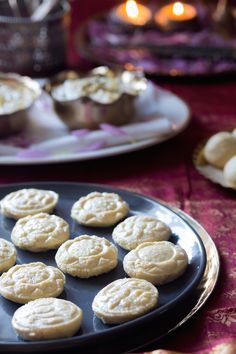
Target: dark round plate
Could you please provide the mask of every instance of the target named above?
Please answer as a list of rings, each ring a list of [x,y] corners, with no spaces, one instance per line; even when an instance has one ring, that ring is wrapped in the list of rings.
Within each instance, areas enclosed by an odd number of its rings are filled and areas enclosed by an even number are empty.
[[[158,217],[169,225],[172,230],[171,242],[181,245],[187,252],[189,260],[189,264],[183,276],[171,283],[158,287],[160,296],[158,307],[149,313],[139,318],[120,325],[113,326],[105,325],[92,314],[91,303],[96,293],[103,287],[113,280],[126,276],[122,266],[122,259],[127,252],[119,247],[119,264],[116,269],[107,274],[87,279],[79,279],[68,276],[65,289],[61,297],[77,304],[83,309],[84,317],[81,329],[77,335],[71,338],[58,340],[27,342],[18,338],[11,326],[12,315],[19,305],[0,297],[0,315],[1,321],[0,338],[0,352],[28,352],[57,351],[65,349],[74,348],[80,353],[84,352],[103,353],[119,353],[130,350],[139,345],[139,340],[133,342],[132,346],[124,339],[137,335],[142,328],[150,325],[153,321],[162,323],[166,316],[174,315],[174,309],[184,306],[184,300],[194,291],[201,279],[206,265],[206,258],[204,246],[197,232],[189,223],[176,212],[157,201],[145,196],[106,186],[87,184],[59,183],[51,183],[37,183],[10,185],[0,187],[0,199],[10,192],[23,188],[32,188],[48,189],[59,193],[60,197],[55,213],[69,222],[72,238],[84,233],[92,235],[104,236],[111,240],[112,228],[90,228],[81,226],[70,219],[70,211],[73,203],[80,197],[96,190],[101,192],[105,191],[117,193],[130,204],[130,215],[142,213]],[[35,254],[18,249],[17,264],[26,263],[34,261],[42,261],[49,265],[55,265],[54,257],[55,251]],[[10,219],[1,216],[0,233],[2,237],[10,240],[10,234],[15,222]],[[157,325],[156,330],[156,337],[160,336],[160,330]]]

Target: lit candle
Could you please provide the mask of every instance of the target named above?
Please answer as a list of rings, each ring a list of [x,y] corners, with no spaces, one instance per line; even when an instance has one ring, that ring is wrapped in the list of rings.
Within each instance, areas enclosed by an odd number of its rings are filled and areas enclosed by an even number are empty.
[[[169,4],[164,6],[156,13],[155,18],[156,23],[165,29],[171,29],[184,28],[187,24],[196,22],[197,16],[197,12],[195,7],[189,4],[183,3],[178,1],[172,4]]]
[[[134,0],[128,0],[124,3],[120,5],[116,8],[115,15],[119,21],[125,22],[125,23],[134,25],[138,26],[142,26],[149,22],[149,19],[150,21],[152,15],[150,9],[143,5],[138,3]]]

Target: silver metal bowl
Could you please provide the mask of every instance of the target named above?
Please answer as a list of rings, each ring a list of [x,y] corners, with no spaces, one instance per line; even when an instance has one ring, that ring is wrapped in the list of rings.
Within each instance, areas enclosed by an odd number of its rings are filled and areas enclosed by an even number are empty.
[[[61,118],[67,125],[71,129],[83,128],[94,129],[98,128],[101,123],[108,123],[114,125],[121,125],[129,122],[133,117],[135,113],[135,99],[142,91],[146,89],[147,82],[141,73],[131,74],[130,79],[128,70],[122,70],[115,71],[105,67],[97,67],[85,75],[72,71],[68,71],[62,72],[53,78],[46,84],[45,88],[51,95],[54,102],[54,107],[56,111]],[[94,87],[89,89],[88,92],[82,92],[78,97],[74,97],[71,99],[59,99],[54,93],[54,89],[59,87],[68,80],[73,84],[74,80],[83,80],[90,79],[94,77]],[[100,100],[94,97],[101,86],[106,85],[106,79],[108,82],[110,78],[114,78],[118,75],[122,75],[126,75],[125,79],[127,85],[127,89],[123,91],[110,91],[112,97],[104,102],[103,97],[106,93],[109,97],[109,91],[108,91],[100,96]],[[102,84],[100,85],[99,77],[102,81]]]
[[[14,85],[14,87],[19,88],[19,90],[23,89],[27,89],[29,91],[29,95],[32,95],[32,98],[25,106],[18,108],[17,107],[13,108],[11,112],[4,113],[0,113],[0,137],[5,137],[18,132],[21,131],[27,122],[27,118],[30,110],[34,103],[38,98],[41,94],[41,89],[38,83],[30,78],[11,73],[9,74],[0,73],[0,85],[5,83],[6,84]]]

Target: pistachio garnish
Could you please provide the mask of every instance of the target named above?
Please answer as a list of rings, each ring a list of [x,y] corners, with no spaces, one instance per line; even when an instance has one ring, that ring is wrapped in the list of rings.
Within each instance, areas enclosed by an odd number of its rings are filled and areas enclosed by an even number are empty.
[[[95,102],[102,104],[110,104],[116,101],[125,93],[135,97],[147,89],[147,81],[141,72],[124,70],[112,70],[105,66],[101,66],[90,71],[87,76],[76,77],[72,79],[67,79],[62,83],[53,87],[51,93],[54,99],[58,101],[66,101],[75,100],[81,98],[88,98]]]

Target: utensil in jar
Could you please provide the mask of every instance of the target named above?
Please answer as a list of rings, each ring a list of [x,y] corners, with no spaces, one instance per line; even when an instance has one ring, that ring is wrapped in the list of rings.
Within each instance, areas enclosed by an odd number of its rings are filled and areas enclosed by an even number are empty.
[[[9,4],[9,6],[14,17],[21,17],[21,14],[17,0],[8,0]]]
[[[59,5],[59,0],[44,0],[41,5],[36,9],[30,17],[32,21],[42,21],[52,10],[58,3]]]

